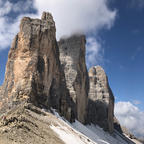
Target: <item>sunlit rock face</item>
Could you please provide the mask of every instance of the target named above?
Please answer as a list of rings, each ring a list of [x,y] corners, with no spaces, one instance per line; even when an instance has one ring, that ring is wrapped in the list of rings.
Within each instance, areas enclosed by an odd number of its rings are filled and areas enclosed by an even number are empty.
[[[13,41],[8,57],[8,60],[6,68],[5,80],[0,93],[0,98],[1,112],[6,110],[6,108],[11,108],[16,105],[23,102],[27,101],[31,102],[36,105],[46,107],[52,107],[57,109],[70,120],[72,113],[72,103],[69,97],[69,93],[65,85],[65,80],[64,73],[61,68],[61,65],[59,59],[59,51],[56,39],[55,32],[56,34],[55,22],[54,22],[51,14],[44,12],[41,19],[33,19],[28,17],[24,17],[21,21],[20,28],[20,32],[18,33]]]
[[[69,91],[71,99],[75,104],[76,105],[75,110],[75,114],[78,120],[83,123],[86,123],[87,108],[88,98],[89,83],[88,74],[85,61],[85,51],[86,51],[85,47],[86,39],[85,41],[85,36],[81,35],[75,35],[68,38],[62,39],[58,42],[60,54],[60,59],[65,75],[66,81],[66,85]]]
[[[114,108],[114,97],[111,90],[109,86],[107,77],[103,69],[99,66],[95,66],[95,67],[90,68],[89,73],[89,77],[90,87],[89,94],[88,111],[88,122],[91,123],[97,124],[104,128],[106,130],[110,130],[108,131],[113,132],[113,126]]]

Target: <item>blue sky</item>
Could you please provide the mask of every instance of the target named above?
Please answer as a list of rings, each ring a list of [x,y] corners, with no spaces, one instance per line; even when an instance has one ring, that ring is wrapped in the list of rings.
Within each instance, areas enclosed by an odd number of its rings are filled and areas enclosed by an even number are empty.
[[[57,34],[57,40],[61,37],[66,35],[68,36],[76,32],[81,32],[86,33],[87,37],[87,64],[88,68],[94,65],[101,65],[104,69],[109,78],[109,82],[115,97],[116,103],[117,101],[116,108],[118,118],[119,116],[119,107],[124,106],[128,106],[126,110],[133,109],[140,115],[144,115],[144,92],[143,94],[144,86],[144,68],[143,64],[144,60],[144,1],[142,0],[87,0],[82,3],[81,0],[70,0],[72,1],[63,0],[61,1],[57,0],[0,0],[0,86],[4,79],[5,67],[7,60],[8,52],[13,38],[18,31],[18,27],[20,19],[24,16],[36,17],[40,17],[42,11],[50,11],[53,15],[56,22]],[[139,123],[138,119],[142,119],[138,115],[135,117],[135,121]],[[132,115],[128,115],[126,112],[127,118],[132,117]],[[125,112],[123,117],[119,118],[124,120],[125,116]],[[142,127],[144,123],[141,123]],[[133,125],[134,128],[137,125]]]
[[[104,64],[104,67],[106,71],[109,78],[110,84],[116,98],[116,101],[138,101],[141,103],[137,106],[141,109],[144,110],[144,95],[143,91],[144,87],[144,75],[143,77],[144,69],[143,65],[144,59],[144,7],[142,7],[138,4],[135,3],[130,0],[126,1],[122,0],[121,1],[117,1],[113,3],[113,7],[117,9],[118,10],[118,14],[113,27],[108,31],[102,31],[101,33],[101,37],[104,41],[104,46],[105,52],[104,57],[108,62]]]

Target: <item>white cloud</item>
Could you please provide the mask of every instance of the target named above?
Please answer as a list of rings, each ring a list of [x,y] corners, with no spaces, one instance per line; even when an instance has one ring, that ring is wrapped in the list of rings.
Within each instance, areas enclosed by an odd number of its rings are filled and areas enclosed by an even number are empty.
[[[11,9],[12,5],[9,1],[6,1],[4,4],[1,0],[0,5],[0,16],[3,16],[9,13]]]
[[[134,105],[138,105],[141,104],[141,101],[137,100],[134,100],[132,101]]]
[[[144,138],[144,112],[139,109],[139,108],[135,106],[130,102],[119,102],[115,104],[115,114],[119,121],[120,121],[121,125],[126,127],[127,128],[134,134],[139,137]]]
[[[40,16],[43,11],[48,11],[52,13],[55,21],[56,23],[57,33],[57,37],[59,38],[62,36],[69,36],[74,33],[80,32],[84,32],[85,33],[94,31],[95,33],[102,28],[107,28],[109,29],[112,25],[116,15],[116,11],[113,11],[109,10],[107,4],[108,0],[83,0],[85,1],[77,0],[70,0],[72,1],[64,0],[47,0],[49,1],[43,0],[35,0],[35,6],[38,10]]]
[[[11,33],[10,35],[8,31],[8,27],[7,18],[4,16],[7,14],[11,11],[11,8],[12,4],[11,3],[7,1],[4,3],[1,1],[0,2],[0,49],[4,48],[10,44],[6,41],[10,41],[9,40],[11,36]]]
[[[18,31],[19,30],[19,26],[20,20],[24,15],[29,15],[30,17],[30,14],[23,14],[24,11],[25,13],[27,9],[28,11],[28,8],[31,8],[31,4],[28,0],[24,2],[26,3],[25,4],[21,2],[18,2],[14,4],[9,2],[10,1],[2,1],[0,0],[0,50],[4,49],[8,47],[10,47],[12,40]],[[6,15],[8,15],[9,14],[13,12],[20,12],[18,16],[19,17],[16,17],[12,19]],[[27,7],[24,6],[26,5]],[[23,8],[24,7],[26,8]]]
[[[92,37],[88,37],[87,40],[87,51],[86,53],[87,65],[89,69],[91,65],[92,66],[97,64],[103,62],[103,57],[104,51],[101,45],[101,44],[96,38]]]
[[[16,26],[18,26],[18,21],[13,22],[15,23],[10,24],[8,23],[6,18],[1,18],[0,16],[0,49],[3,49],[9,46],[11,42],[14,37],[15,33],[16,35],[17,30]]]

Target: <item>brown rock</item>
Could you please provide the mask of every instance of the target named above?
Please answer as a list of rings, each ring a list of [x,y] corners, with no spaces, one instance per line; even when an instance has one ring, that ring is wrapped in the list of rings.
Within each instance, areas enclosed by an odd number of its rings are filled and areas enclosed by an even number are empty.
[[[90,88],[89,95],[88,112],[88,122],[91,123],[97,124],[104,128],[104,130],[108,130],[111,132],[113,132],[113,126],[114,108],[114,97],[111,90],[109,86],[107,77],[104,71],[100,66],[98,66],[90,68],[89,73]]]
[[[77,118],[80,122],[85,123],[86,121],[88,96],[89,84],[88,75],[86,66],[85,61],[85,36],[80,35],[76,35],[69,38],[63,39],[62,38],[59,42],[60,60],[62,64],[62,66],[64,70],[66,81],[66,85],[69,90],[70,96],[75,104],[76,104],[75,111],[75,115],[77,115]]]
[[[4,112],[7,108],[11,108],[16,105],[25,101],[29,101],[36,105],[46,107],[52,107],[58,110],[70,120],[72,113],[72,103],[69,98],[69,94],[67,88],[66,90],[64,72],[62,71],[59,59],[59,52],[55,34],[56,31],[55,26],[55,22],[54,22],[51,14],[43,12],[42,19],[32,19],[28,17],[24,17],[21,21],[20,28],[20,32],[18,33],[13,41],[8,57],[8,60],[6,68],[5,80],[0,94],[1,108],[0,112]],[[69,109],[69,111],[66,110]]]

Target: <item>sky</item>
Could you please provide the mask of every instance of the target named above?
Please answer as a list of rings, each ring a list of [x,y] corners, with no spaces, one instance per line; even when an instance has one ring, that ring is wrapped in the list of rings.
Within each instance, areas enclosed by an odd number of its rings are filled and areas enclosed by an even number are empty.
[[[92,66],[97,65],[101,65],[104,69],[108,77],[110,86],[114,94],[116,103],[115,106],[115,114],[123,125],[128,127],[127,128],[134,133],[139,136],[144,136],[144,95],[143,91],[144,87],[144,75],[143,77],[144,69],[143,63],[144,59],[144,1],[142,0],[86,0],[82,2],[81,0],[72,0],[70,1],[64,0],[0,0],[0,86],[4,79],[5,67],[7,60],[8,53],[12,40],[16,34],[19,30],[19,25],[20,19],[24,16],[29,16],[35,18],[37,17],[40,18],[42,12],[47,11],[51,12],[53,16],[56,23],[57,34],[57,40],[64,36],[69,36],[75,33],[82,33],[86,34],[87,39],[86,52],[87,53],[86,58],[88,70]],[[141,129],[137,129],[137,123],[141,124],[140,125]]]

